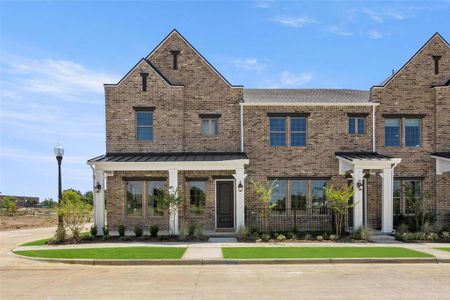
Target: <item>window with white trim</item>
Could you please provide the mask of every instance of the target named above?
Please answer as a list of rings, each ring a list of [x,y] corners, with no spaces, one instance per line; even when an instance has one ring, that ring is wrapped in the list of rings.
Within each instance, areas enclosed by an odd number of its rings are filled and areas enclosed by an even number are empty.
[[[202,118],[202,134],[205,136],[215,136],[219,134],[219,119],[217,118]]]

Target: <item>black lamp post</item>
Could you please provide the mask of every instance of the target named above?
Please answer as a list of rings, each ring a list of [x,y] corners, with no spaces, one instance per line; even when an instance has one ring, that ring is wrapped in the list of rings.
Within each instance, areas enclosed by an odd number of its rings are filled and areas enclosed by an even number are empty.
[[[56,144],[54,148],[54,153],[56,157],[56,159],[58,163],[58,203],[59,205],[62,199],[62,188],[61,169],[61,165],[64,153],[64,149],[61,144]],[[63,221],[62,218],[60,214],[58,214],[58,226],[60,229],[63,225]]]

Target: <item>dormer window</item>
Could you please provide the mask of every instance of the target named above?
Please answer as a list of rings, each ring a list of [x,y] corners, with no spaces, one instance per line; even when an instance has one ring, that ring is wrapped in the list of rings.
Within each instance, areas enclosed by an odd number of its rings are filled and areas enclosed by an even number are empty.
[[[178,69],[178,56],[180,53],[180,51],[176,50],[172,50],[171,53],[173,57],[173,69],[176,70]]]
[[[433,57],[434,63],[434,71],[435,75],[438,75],[439,73],[439,60],[440,60],[442,56],[436,55],[431,56]]]
[[[149,74],[147,73],[140,73],[142,80],[142,91],[147,91],[147,78]]]

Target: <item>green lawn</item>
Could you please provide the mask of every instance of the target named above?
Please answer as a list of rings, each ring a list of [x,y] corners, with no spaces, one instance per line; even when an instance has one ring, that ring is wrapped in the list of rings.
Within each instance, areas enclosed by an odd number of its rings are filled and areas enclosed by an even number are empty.
[[[450,248],[436,248],[436,249],[450,252]]]
[[[394,247],[281,247],[235,247],[231,248],[222,248],[224,258],[229,259],[267,259],[290,258],[406,258],[429,257],[433,257],[432,255],[404,248]]]
[[[183,255],[186,249],[181,247],[120,247],[118,248],[101,248],[79,249],[67,249],[45,250],[37,250],[15,251],[16,254],[33,257],[48,258],[80,259],[180,259]]]

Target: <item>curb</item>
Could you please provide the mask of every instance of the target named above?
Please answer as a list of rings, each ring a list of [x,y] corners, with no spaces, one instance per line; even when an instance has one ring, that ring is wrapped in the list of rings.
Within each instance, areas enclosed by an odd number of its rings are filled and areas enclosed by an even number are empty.
[[[149,259],[126,260],[76,259],[41,258],[24,256],[13,253],[16,257],[24,259],[46,262],[73,264],[100,266],[127,266],[150,265],[231,265],[274,265],[278,264],[282,265],[291,264],[406,264],[421,264],[426,263],[431,264],[446,263],[450,263],[450,259],[428,258],[355,258],[351,259],[347,258],[315,259],[222,259],[205,259],[185,260],[177,259],[171,260]]]

